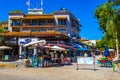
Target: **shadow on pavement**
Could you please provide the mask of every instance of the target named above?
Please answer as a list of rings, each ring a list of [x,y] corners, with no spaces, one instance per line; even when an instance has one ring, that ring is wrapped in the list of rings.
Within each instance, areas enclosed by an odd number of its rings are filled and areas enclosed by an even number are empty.
[[[96,71],[100,69],[87,68],[80,68],[77,70],[92,70]]]

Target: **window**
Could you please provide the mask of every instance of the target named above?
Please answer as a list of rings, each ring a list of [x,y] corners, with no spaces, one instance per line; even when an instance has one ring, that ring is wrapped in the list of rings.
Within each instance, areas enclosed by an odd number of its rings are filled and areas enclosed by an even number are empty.
[[[50,28],[49,27],[48,31],[54,31],[54,29]]]
[[[38,24],[37,20],[32,20],[32,25],[38,25]]]
[[[51,19],[48,19],[47,22],[49,24],[51,24],[55,22]]]
[[[11,24],[13,26],[20,26],[20,21],[18,20],[13,20]]]
[[[58,25],[66,25],[67,23],[66,19],[58,19]]]
[[[27,23],[27,24],[31,23],[30,20],[23,20],[23,23]]]
[[[38,30],[31,30],[31,32],[38,32]]]
[[[46,32],[46,29],[40,29],[40,32]]]
[[[25,29],[21,31],[25,32],[29,32],[31,31],[27,29]]]
[[[58,33],[59,32],[65,33],[66,31],[66,29],[58,29]]]
[[[32,23],[31,22],[30,20],[23,20],[23,26],[28,26]]]
[[[16,32],[20,32],[20,30],[18,29],[14,29],[11,31]]]
[[[40,25],[45,25],[46,24],[46,20],[44,19],[45,20],[40,20]]]

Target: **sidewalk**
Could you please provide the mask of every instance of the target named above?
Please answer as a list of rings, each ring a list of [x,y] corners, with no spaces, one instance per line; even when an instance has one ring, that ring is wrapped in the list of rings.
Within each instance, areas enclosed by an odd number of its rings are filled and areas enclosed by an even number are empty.
[[[0,62],[0,67],[11,68],[15,68],[24,67],[25,61],[27,60],[23,59],[18,59],[20,60],[12,61],[4,61]]]
[[[21,67],[17,68],[5,69],[0,70],[0,74],[1,80],[119,80],[120,78],[119,74],[120,74],[119,72],[112,72],[112,69],[110,68],[101,68],[101,67],[97,70],[96,71],[92,70],[92,65],[79,65],[80,69],[78,70],[76,70],[76,63],[71,64],[73,65],[67,65],[60,67],[55,67],[39,68],[29,68]],[[16,62],[20,62],[22,61],[18,61]]]

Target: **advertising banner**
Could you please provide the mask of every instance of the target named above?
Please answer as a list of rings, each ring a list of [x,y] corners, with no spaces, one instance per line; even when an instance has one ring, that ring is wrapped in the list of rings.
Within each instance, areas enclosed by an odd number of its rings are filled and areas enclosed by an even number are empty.
[[[24,45],[32,41],[38,41],[38,38],[19,38],[18,43],[18,45]]]
[[[93,64],[94,62],[94,58],[92,57],[77,57],[77,63],[80,64]]]

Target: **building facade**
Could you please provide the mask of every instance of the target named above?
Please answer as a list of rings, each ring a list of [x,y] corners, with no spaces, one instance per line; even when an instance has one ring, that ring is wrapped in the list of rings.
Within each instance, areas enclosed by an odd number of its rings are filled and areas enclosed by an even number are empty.
[[[33,8],[35,9],[32,9],[28,8],[28,14],[25,14],[25,13],[21,11],[17,12],[13,11],[9,12],[8,25],[8,30],[9,32],[0,35],[5,37],[8,40],[4,42],[6,43],[4,44],[11,45],[15,51],[13,52],[16,53],[18,54],[16,55],[20,55],[22,52],[22,48],[24,44],[28,43],[33,40],[39,40],[43,39],[46,40],[47,44],[60,44],[71,45],[76,42],[80,39],[80,35],[79,37],[80,31],[80,26],[81,26],[78,19],[74,16],[71,12],[64,8],[62,8],[59,10],[49,14],[45,14],[43,11],[43,8],[39,9]],[[42,3],[41,4],[42,6]]]
[[[24,14],[23,12],[19,13],[14,13],[10,12],[9,15],[8,28],[10,32],[52,32],[54,31],[62,33],[68,36],[69,38],[70,36],[70,41],[74,40],[72,41],[74,41],[80,38],[79,36],[80,30],[80,25],[78,19],[74,16],[73,15],[73,14],[64,8],[62,8],[62,9],[53,13],[49,14]]]

